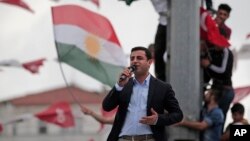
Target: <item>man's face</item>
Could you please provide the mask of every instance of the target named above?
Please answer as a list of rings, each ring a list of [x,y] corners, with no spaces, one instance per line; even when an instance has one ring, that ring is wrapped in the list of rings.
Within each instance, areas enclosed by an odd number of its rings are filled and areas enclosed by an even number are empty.
[[[148,71],[152,62],[152,59],[150,59],[148,60],[144,51],[140,50],[136,50],[138,51],[133,51],[130,56],[130,63],[131,65],[135,65],[136,67],[135,75],[140,74],[144,74],[148,73]]]
[[[233,114],[232,112],[232,118],[234,122],[239,122],[243,120],[243,115],[238,112],[234,112]]]
[[[217,12],[215,20],[218,25],[220,25],[224,23],[229,17],[229,13],[226,11],[221,9],[220,8]]]
[[[212,98],[212,94],[210,93],[213,93],[209,90],[205,92],[204,96],[204,100],[207,104],[208,103],[210,102]]]

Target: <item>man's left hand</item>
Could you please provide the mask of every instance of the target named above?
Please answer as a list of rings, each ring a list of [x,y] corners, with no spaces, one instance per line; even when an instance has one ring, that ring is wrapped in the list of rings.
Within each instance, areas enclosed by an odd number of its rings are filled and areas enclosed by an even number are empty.
[[[158,114],[152,107],[151,110],[152,115],[150,116],[146,116],[141,118],[139,122],[143,124],[151,125],[155,125],[158,119]]]

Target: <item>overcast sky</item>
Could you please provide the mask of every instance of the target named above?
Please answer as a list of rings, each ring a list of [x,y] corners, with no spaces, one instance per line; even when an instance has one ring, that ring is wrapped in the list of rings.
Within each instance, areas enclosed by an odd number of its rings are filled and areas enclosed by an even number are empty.
[[[60,2],[56,3],[49,0],[24,0],[35,12],[34,14],[20,8],[1,3],[0,4],[1,11],[0,16],[1,21],[0,24],[0,60],[16,59],[23,62],[46,57],[47,60],[41,68],[39,74],[34,75],[23,69],[0,67],[0,100],[2,100],[18,96],[25,94],[48,90],[52,88],[61,87],[65,85],[59,66],[54,60],[57,56],[54,41],[50,6],[59,4],[70,3],[76,3],[93,11],[95,11],[105,16],[111,21],[125,53],[128,54],[133,46],[139,46],[137,45],[147,46],[154,41],[154,38],[158,21],[157,22],[158,16],[155,12],[149,0],[142,0],[135,2],[130,6],[126,6],[125,3],[117,0],[100,0],[100,7],[99,9],[94,5],[92,3],[80,0],[63,0]],[[214,0],[215,9],[219,3],[225,2],[231,5],[232,9],[231,16],[227,23],[233,29],[231,40],[233,47],[237,49],[246,41],[245,37],[250,31],[250,19],[244,15],[250,15],[250,0]],[[63,65],[63,69],[67,77],[67,81],[76,83],[85,89],[100,91],[102,85],[98,82],[70,67],[66,65]],[[248,60],[238,61],[238,67],[233,77],[235,87],[241,86],[250,85],[249,62]]]
[[[0,3],[0,7],[1,11],[0,16],[1,21],[0,26],[1,33],[0,34],[0,45],[1,49],[0,54],[0,60],[18,59],[21,62],[29,61],[45,57],[47,60],[41,68],[39,74],[34,75],[23,69],[0,67],[0,100],[1,100],[26,94],[49,90],[53,88],[65,86],[65,84],[59,65],[53,60],[57,57],[56,50],[54,43],[54,38],[52,24],[51,10],[50,6],[54,5],[69,4],[78,4],[91,10],[101,14],[108,18],[112,23],[119,40],[125,53],[128,54],[133,46],[139,46],[137,45],[148,46],[152,41],[153,43],[158,18],[150,2],[145,0],[134,3],[129,7],[123,2],[116,0],[100,0],[100,8],[98,9],[95,5],[90,2],[79,0],[62,0],[58,3],[52,2],[49,0],[24,0],[35,13],[31,13],[18,7],[12,6],[6,4]],[[100,91],[102,88],[102,84],[86,75],[83,74],[67,65],[63,65],[63,70],[66,75],[68,83],[72,82],[86,89],[93,91]]]

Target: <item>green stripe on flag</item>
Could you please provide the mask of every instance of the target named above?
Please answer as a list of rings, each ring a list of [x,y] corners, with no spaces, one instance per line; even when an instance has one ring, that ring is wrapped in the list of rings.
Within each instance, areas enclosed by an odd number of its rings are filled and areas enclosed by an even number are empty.
[[[56,46],[58,50],[58,55],[59,61],[60,61],[64,62],[80,71],[89,75],[103,83],[108,85],[112,87],[117,81],[120,73],[122,72],[123,68],[124,67],[118,66],[117,66],[103,62],[100,60],[95,59],[90,57],[84,52],[78,48],[74,45],[72,45],[56,42]]]

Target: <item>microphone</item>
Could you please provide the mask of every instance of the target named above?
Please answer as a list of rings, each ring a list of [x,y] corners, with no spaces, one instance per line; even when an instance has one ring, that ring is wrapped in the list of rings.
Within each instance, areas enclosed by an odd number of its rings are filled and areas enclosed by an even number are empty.
[[[128,67],[130,73],[134,72],[136,70],[136,66],[135,65],[131,65],[133,66]],[[123,74],[122,74],[119,80],[119,82],[120,82],[126,79],[128,77],[126,76]]]

